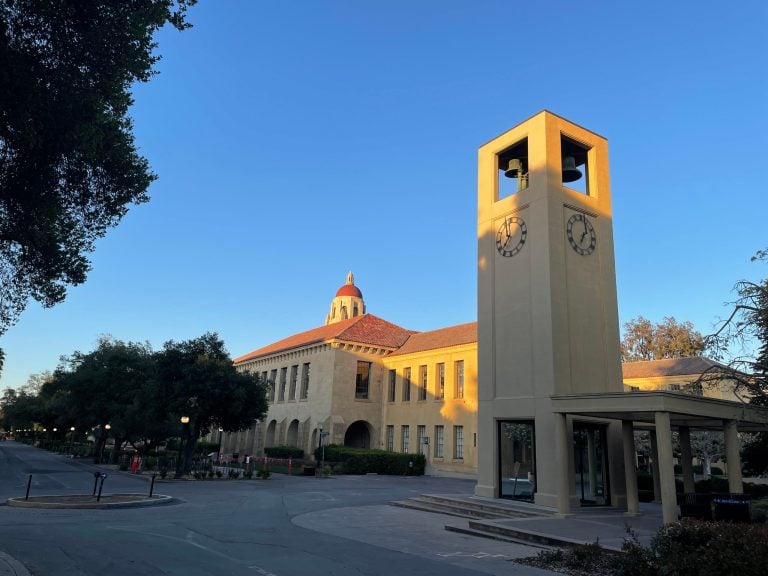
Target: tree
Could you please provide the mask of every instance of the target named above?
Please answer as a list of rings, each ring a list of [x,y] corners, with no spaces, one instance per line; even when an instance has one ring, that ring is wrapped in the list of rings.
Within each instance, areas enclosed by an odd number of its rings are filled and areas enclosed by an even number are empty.
[[[238,372],[233,365],[223,343],[215,333],[208,333],[198,338],[180,342],[168,341],[158,356],[158,394],[157,405],[162,407],[172,423],[181,427],[184,450],[177,468],[177,475],[188,472],[197,441],[202,436],[208,434],[213,427],[221,427],[228,432],[247,429],[266,414],[268,407],[266,397],[266,383],[258,375]],[[185,415],[190,421],[182,425],[179,420]]]
[[[707,344],[721,364],[701,376],[700,380],[703,385],[716,385],[723,380],[730,380],[735,386],[735,393],[745,401],[764,407],[768,406],[768,277],[758,281],[741,280],[735,284],[736,299],[729,304],[731,309],[729,316],[723,321],[715,332],[707,337]],[[754,434],[745,434],[742,455],[744,467],[750,474],[759,475],[768,471],[768,431]],[[768,262],[768,248],[758,251],[752,258],[753,262]]]
[[[134,82],[148,82],[160,57],[154,54],[153,34],[168,22],[181,31],[189,26],[185,19],[187,8],[197,1],[191,0],[0,0],[0,335],[15,322],[31,297],[47,308],[65,299],[67,286],[84,283],[90,267],[88,256],[97,240],[120,221],[130,205],[148,201],[146,190],[155,177],[135,147],[128,110],[133,102],[130,89]]]
[[[705,348],[705,342],[703,336],[697,331],[689,321],[679,323],[672,317],[665,317],[662,323],[654,324],[646,318],[641,316],[624,324],[624,337],[621,343],[622,362],[688,357],[701,355]]]

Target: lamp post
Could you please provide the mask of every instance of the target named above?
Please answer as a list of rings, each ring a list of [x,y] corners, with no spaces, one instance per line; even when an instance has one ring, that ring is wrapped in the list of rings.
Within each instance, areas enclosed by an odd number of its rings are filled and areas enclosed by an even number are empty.
[[[101,445],[98,456],[98,462],[103,464],[103,455],[108,437],[109,431],[111,429],[111,425],[108,422],[103,428],[101,443]]]
[[[70,446],[69,451],[71,456],[73,453],[73,445],[74,441],[75,427],[73,426],[71,427],[70,428]]]
[[[324,439],[329,435],[329,432],[323,432],[323,428],[321,424],[319,427],[320,435],[319,433],[320,439],[319,439],[321,450],[321,464],[320,469],[324,468],[324,463],[325,443]]]
[[[189,416],[183,415],[180,419],[182,427],[180,440],[179,453],[176,469],[175,478],[181,478],[185,468],[184,463],[185,465],[184,451],[185,439],[188,433],[188,427],[190,419]]]
[[[221,454],[222,446],[223,432],[223,428],[219,426],[218,430],[219,434],[217,456],[217,464],[221,465]]]

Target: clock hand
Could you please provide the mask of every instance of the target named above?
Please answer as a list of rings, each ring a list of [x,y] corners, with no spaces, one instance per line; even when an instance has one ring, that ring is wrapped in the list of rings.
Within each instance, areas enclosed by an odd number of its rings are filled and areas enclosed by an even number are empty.
[[[584,232],[583,232],[579,241],[579,244],[581,244],[588,233],[588,227],[586,220],[584,220]]]

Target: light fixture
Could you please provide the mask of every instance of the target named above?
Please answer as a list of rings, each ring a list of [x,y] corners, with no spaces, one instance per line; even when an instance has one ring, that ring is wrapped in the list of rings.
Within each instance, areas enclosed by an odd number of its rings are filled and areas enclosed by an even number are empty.
[[[183,424],[188,424],[190,420],[189,416],[181,416],[180,421]]]

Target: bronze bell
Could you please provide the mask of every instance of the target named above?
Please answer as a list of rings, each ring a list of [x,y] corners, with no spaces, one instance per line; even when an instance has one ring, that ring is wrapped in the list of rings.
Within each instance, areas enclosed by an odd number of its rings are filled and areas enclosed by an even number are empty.
[[[522,164],[522,160],[518,159],[510,159],[507,168],[504,173],[505,177],[510,178],[517,178],[523,169]]]
[[[575,158],[572,156],[564,156],[562,163],[562,179],[563,183],[578,181],[582,176],[582,172],[577,168]]]

